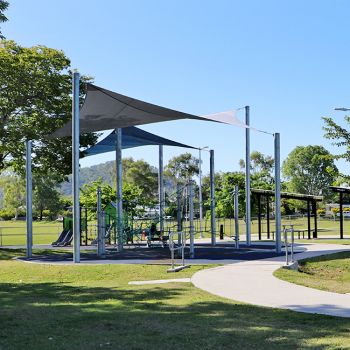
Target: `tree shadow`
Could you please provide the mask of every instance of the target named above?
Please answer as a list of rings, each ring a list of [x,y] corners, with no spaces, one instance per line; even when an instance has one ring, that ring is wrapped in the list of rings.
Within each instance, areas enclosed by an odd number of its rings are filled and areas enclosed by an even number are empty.
[[[350,320],[331,317],[297,313],[285,310],[278,310],[235,303],[214,297],[197,289],[191,285],[169,285],[165,287],[149,286],[126,287],[122,288],[88,287],[54,283],[21,284],[3,283],[0,287],[0,349],[23,349],[32,348],[36,350],[45,349],[98,349],[102,348],[123,349],[294,349],[306,347],[312,349],[327,349],[338,336],[350,342],[349,334]],[[317,339],[323,339],[320,344]]]

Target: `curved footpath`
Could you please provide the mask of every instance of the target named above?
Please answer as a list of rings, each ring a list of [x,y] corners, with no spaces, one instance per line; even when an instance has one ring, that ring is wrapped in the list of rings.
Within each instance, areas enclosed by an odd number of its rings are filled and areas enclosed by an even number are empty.
[[[318,290],[298,285],[281,280],[273,276],[273,272],[285,264],[285,257],[278,257],[254,261],[241,261],[231,264],[211,269],[202,270],[194,274],[191,280],[195,286],[216,295],[238,301],[262,306],[294,310],[300,312],[313,313],[344,317],[350,317],[350,294],[340,294]],[[331,244],[304,244],[298,245],[307,248],[306,252],[294,255],[296,260],[322,255],[334,253],[346,250],[350,250],[350,246]]]

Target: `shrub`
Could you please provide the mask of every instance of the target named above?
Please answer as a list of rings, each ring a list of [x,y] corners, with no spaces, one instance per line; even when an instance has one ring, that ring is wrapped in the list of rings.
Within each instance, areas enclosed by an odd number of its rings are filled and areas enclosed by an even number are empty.
[[[325,209],[319,208],[321,209],[317,209],[317,215],[321,215],[319,216],[324,215],[325,215]]]
[[[13,209],[1,209],[0,212],[0,217],[4,220],[10,220],[15,217],[15,210]]]

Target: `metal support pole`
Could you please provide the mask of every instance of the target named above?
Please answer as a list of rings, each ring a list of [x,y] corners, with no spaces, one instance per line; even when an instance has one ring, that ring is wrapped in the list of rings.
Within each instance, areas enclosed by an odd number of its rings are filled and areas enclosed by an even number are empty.
[[[78,72],[74,72],[72,80],[72,90],[73,95],[72,100],[72,166],[73,208],[73,260],[76,264],[80,262],[80,212],[79,193],[80,189],[79,178],[79,157],[80,137],[79,108],[79,90],[80,76]]]
[[[116,195],[117,201],[116,205],[117,213],[117,236],[118,250],[119,252],[123,251],[123,218],[122,195],[122,129],[120,128],[115,129],[116,135],[116,188]]]
[[[340,239],[343,239],[344,235],[343,234],[343,194],[341,191],[339,194],[339,201],[340,217]]]
[[[164,234],[164,189],[163,168],[163,145],[159,145],[159,161],[158,178],[158,182],[159,202],[159,212],[160,228],[160,232]]]
[[[238,190],[238,186],[235,186],[234,203],[234,210],[235,228],[235,248],[238,249],[239,249],[239,209],[238,194],[239,194]]]
[[[102,188],[98,187],[97,192],[97,253],[98,257],[101,257],[102,255],[102,219],[101,210],[102,212],[101,198],[102,194],[101,189]]]
[[[201,151],[203,149],[199,148],[199,217],[200,223],[199,221],[200,227],[199,226],[200,234],[200,238],[203,238],[203,214],[202,195],[202,169],[201,164],[202,166]]]
[[[177,223],[178,241],[178,245],[182,244],[181,243],[181,237],[180,237],[182,230],[182,205],[181,201],[182,191],[181,184],[177,183]]]
[[[194,249],[194,197],[193,184],[192,180],[190,180],[188,185],[189,189],[189,212],[190,232],[190,258],[194,258],[195,254]]]
[[[32,213],[32,161],[31,157],[32,149],[32,141],[26,141],[26,216],[27,242],[26,257],[31,259],[32,255],[33,236]]]
[[[211,214],[211,245],[214,246],[216,245],[216,228],[215,207],[215,182],[214,161],[214,150],[210,150],[210,194],[211,202],[210,200]]]
[[[314,199],[312,203],[312,207],[314,218],[314,225],[313,238],[317,238],[317,205],[315,200]]]
[[[293,264],[294,260],[294,225],[292,225],[294,224],[290,225],[291,227],[291,231],[290,229],[291,235],[291,261]]]
[[[307,200],[307,211],[308,227],[308,239],[311,239],[311,213],[310,202],[311,201]]]
[[[104,210],[101,210],[101,224],[102,222],[101,229],[101,257],[103,258],[105,257],[106,249],[105,243],[106,229],[106,214]]]
[[[246,168],[245,183],[246,208],[245,219],[246,217],[246,242],[247,246],[251,246],[251,204],[250,181],[250,162],[251,164],[250,155],[250,127],[249,129],[250,123],[250,107],[246,105],[245,110],[245,122],[248,127],[246,130],[246,152],[245,156],[246,160],[245,164]]]
[[[258,199],[257,197],[258,203],[258,239],[261,240],[262,238],[261,220],[261,196],[262,195],[258,194]]]
[[[85,208],[85,227],[86,225],[85,234],[85,244],[87,247],[88,243],[88,218],[87,220],[88,211],[86,207]]]
[[[270,239],[270,208],[269,201],[269,197],[267,194],[266,199],[266,207],[267,223],[267,239]]]
[[[288,230],[285,225],[283,225],[283,229],[285,245],[285,253],[286,263],[287,267],[289,265],[288,248]]]
[[[281,192],[280,169],[280,134],[276,133],[274,136],[274,140],[275,166],[275,231],[276,235],[275,236],[276,252],[281,254]]]

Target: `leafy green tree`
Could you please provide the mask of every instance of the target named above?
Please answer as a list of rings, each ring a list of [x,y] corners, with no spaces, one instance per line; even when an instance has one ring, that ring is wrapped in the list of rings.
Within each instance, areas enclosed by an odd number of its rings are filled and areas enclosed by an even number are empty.
[[[84,184],[80,191],[80,204],[88,209],[89,217],[96,218],[97,196],[97,189],[101,187],[101,197],[102,209],[111,202],[116,202],[116,192],[114,188],[110,185],[102,182],[102,179],[92,182],[89,184]]]
[[[101,199],[102,204],[102,208],[111,202],[116,202],[116,197],[115,186],[113,187],[107,183],[103,183],[101,179],[100,179],[89,184],[85,184],[81,189],[80,201],[82,205],[88,209],[88,213],[90,218],[96,218],[97,196],[97,190],[99,186],[102,192]],[[128,215],[134,216],[138,214],[138,207],[143,207],[145,203],[143,195],[143,190],[139,187],[133,184],[127,183],[123,183],[123,208],[124,212],[130,214]]]
[[[347,129],[342,127],[338,124],[331,118],[327,117],[323,117],[325,124],[323,128],[325,132],[324,137],[328,139],[333,140],[332,144],[341,147],[345,147],[343,153],[337,155],[333,155],[334,159],[345,159],[346,161],[350,161],[350,133]],[[350,122],[350,116],[345,116],[344,119],[349,126]]]
[[[221,174],[220,180],[216,186],[216,213],[218,217],[234,217],[234,200],[235,186],[238,186],[239,190],[239,216],[244,216],[245,210],[245,174],[241,172],[228,172]]]
[[[330,195],[329,187],[336,178],[338,174],[338,170],[331,155],[324,147],[311,145],[307,146],[298,146],[291,152],[283,163],[282,170],[283,176],[288,180],[288,191],[313,195],[318,195],[322,194],[326,197]]]
[[[22,47],[13,41],[7,41],[3,40],[0,45],[0,173],[11,166],[16,173],[23,174],[24,170],[25,140],[34,140],[33,147],[33,171],[43,173],[55,173],[62,180],[66,175],[71,173],[71,138],[49,139],[48,135],[71,119],[71,81],[70,62],[63,52],[43,46],[35,46],[28,48]],[[96,142],[96,135],[92,134],[81,135],[81,146],[86,147],[92,145]],[[81,97],[84,95],[86,77],[82,77],[81,84]]]
[[[165,168],[165,171],[168,176],[175,178],[180,182],[186,182],[194,176],[199,174],[199,160],[190,153],[186,153],[176,156],[169,160],[169,161]]]
[[[251,175],[254,176],[256,175],[261,178],[263,177],[267,180],[265,181],[271,182],[272,180],[273,173],[274,169],[274,160],[271,156],[267,155],[265,155],[262,153],[258,151],[252,151],[250,155],[251,161]],[[240,159],[239,164],[240,167],[243,171],[245,168],[245,161],[242,159]]]
[[[133,160],[133,158],[123,158],[123,181],[129,184],[137,186],[142,189],[144,200],[149,202],[153,204],[158,201],[158,176],[157,169],[151,166],[150,164],[143,160]]]
[[[55,219],[62,208],[63,204],[60,197],[60,194],[56,188],[57,183],[54,177],[47,176],[43,177],[35,177],[33,183],[34,187],[33,196],[33,203],[34,209],[37,211],[40,222],[43,218],[43,213],[45,210],[49,212],[49,220]]]
[[[9,178],[6,185],[5,190],[3,202],[5,208],[9,209],[13,209],[15,213],[15,219],[16,221],[22,208],[23,212],[25,207],[26,202],[25,193],[25,182],[18,176],[13,175]]]
[[[4,15],[4,11],[8,9],[9,3],[7,1],[1,0],[0,1],[0,23],[6,22],[8,20],[6,16]],[[0,39],[4,39],[5,37],[3,35],[1,30],[0,32]]]

